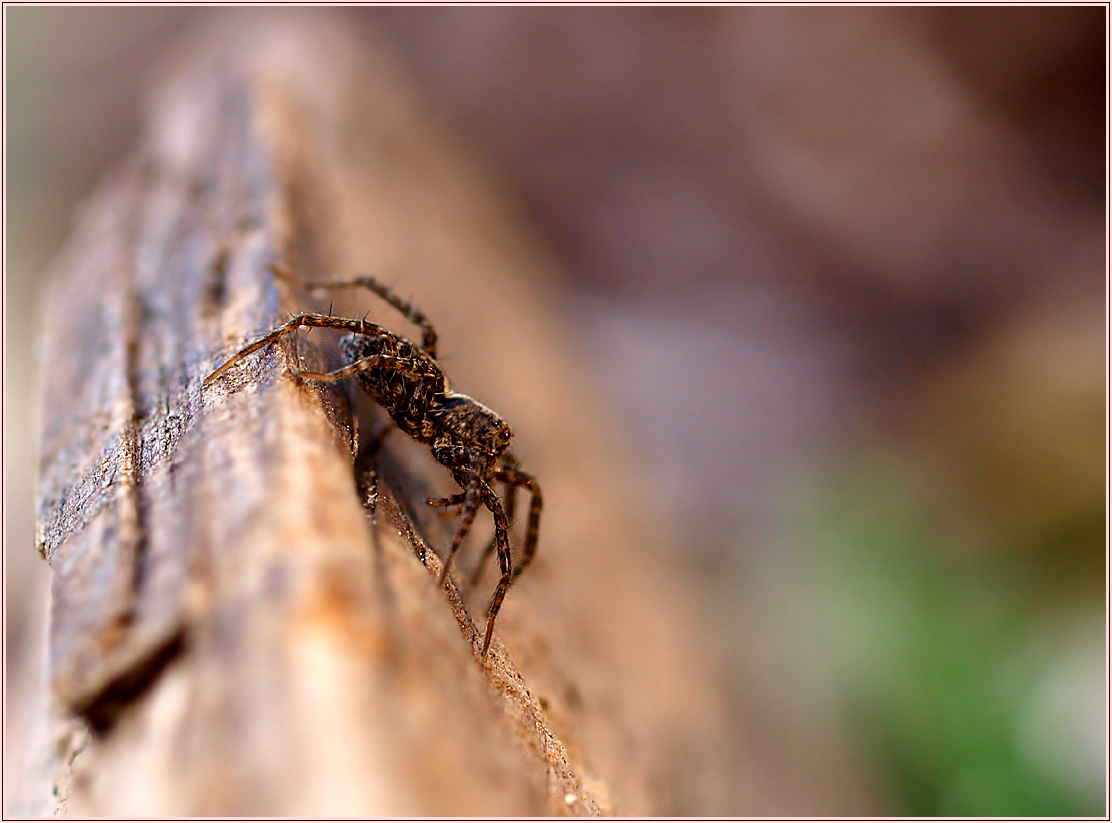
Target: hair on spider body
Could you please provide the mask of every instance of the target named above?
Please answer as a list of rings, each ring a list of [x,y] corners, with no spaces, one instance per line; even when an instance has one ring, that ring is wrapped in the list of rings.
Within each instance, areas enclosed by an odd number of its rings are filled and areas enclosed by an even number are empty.
[[[496,551],[501,575],[487,612],[487,624],[481,651],[485,657],[491,641],[494,623],[508,588],[530,563],[536,551],[542,496],[537,480],[520,469],[508,448],[514,435],[508,423],[485,405],[453,390],[436,356],[437,334],[425,316],[375,279],[364,276],[342,281],[300,281],[275,265],[269,268],[275,276],[308,290],[362,287],[374,292],[422,330],[422,341],[419,345],[374,323],[313,313],[301,313],[241,350],[205,378],[206,386],[240,360],[300,328],[328,328],[346,332],[338,345],[346,365],[328,373],[298,372],[297,379],[335,382],[353,376],[358,386],[387,411],[400,430],[418,442],[428,445],[435,460],[448,469],[461,491],[446,498],[427,498],[427,505],[447,508],[462,507],[460,525],[445,560],[439,582],[443,585],[455,555],[469,531],[480,506],[490,511],[494,521],[494,537],[483,558]],[[520,562],[514,567],[509,544],[509,531],[515,512],[515,492],[522,487],[531,492],[530,505]],[[501,498],[494,490],[495,483],[502,486]]]

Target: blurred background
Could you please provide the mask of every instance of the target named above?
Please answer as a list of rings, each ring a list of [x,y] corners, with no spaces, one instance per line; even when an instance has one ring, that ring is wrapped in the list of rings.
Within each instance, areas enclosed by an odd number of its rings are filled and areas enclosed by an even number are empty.
[[[669,511],[670,542],[703,606],[702,628],[716,650],[739,734],[759,742],[761,761],[722,765],[791,791],[798,804],[780,813],[932,815],[1104,815],[1106,794],[1106,11],[1103,7],[751,8],[383,8],[343,10],[351,23],[388,39],[433,106],[499,171],[566,275],[568,322],[587,372],[627,427],[614,435],[643,460],[656,496],[640,502],[657,520]],[[67,236],[74,209],[135,139],[145,89],[161,55],[200,17],[226,9],[6,7],[7,174],[5,428],[8,759],[13,756],[41,666],[48,570],[33,548],[35,309],[46,265]],[[838,790],[848,768],[854,790]]]

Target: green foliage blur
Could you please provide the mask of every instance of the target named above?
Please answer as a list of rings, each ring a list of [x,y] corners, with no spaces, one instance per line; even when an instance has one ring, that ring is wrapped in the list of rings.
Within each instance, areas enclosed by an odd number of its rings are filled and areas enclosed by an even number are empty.
[[[904,814],[920,816],[1098,816],[1103,814],[1104,762],[1103,576],[1078,573],[1103,558],[1102,517],[1056,539],[1055,563],[1038,558],[1039,535],[1027,545],[1004,545],[990,534],[943,516],[913,487],[907,465],[868,452],[833,471],[802,540],[814,550],[809,581],[846,708],[869,758],[888,781],[893,803]]]

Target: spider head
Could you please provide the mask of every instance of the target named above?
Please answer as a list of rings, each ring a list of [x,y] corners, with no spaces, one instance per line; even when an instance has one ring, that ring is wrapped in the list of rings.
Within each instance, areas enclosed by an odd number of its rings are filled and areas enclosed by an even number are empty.
[[[511,443],[513,438],[513,433],[511,428],[505,420],[490,412],[491,417],[486,440],[482,446],[496,456],[504,453]]]
[[[513,432],[509,424],[489,408],[467,396],[453,393],[442,402],[434,415],[440,428],[456,443],[476,451],[493,461],[500,457],[508,448],[513,438]]]

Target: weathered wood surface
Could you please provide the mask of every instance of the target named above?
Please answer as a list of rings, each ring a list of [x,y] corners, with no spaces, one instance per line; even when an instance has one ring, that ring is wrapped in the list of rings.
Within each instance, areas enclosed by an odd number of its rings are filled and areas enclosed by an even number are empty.
[[[55,267],[44,332],[39,544],[54,569],[50,685],[61,716],[58,811],[78,815],[482,815],[698,813],[718,752],[719,702],[675,582],[629,504],[637,490],[577,372],[576,358],[588,352],[559,322],[546,262],[493,182],[426,113],[378,43],[350,38],[321,15],[312,26],[282,20],[205,32],[190,43],[157,88],[141,144],[85,207],[72,241]],[[414,300],[437,325],[444,362],[456,386],[496,408],[516,429],[515,451],[545,490],[539,559],[509,592],[487,660],[477,656],[476,624],[494,584],[490,572],[473,591],[437,588],[440,559],[455,522],[430,515],[423,496],[452,492],[450,480],[417,445],[390,435],[375,460],[356,464],[352,451],[376,410],[352,411],[345,390],[292,381],[293,357],[335,359],[328,331],[273,346],[202,389],[213,366],[311,300],[266,273],[273,261],[312,279],[371,271]],[[404,321],[373,300],[354,294],[334,307],[406,330]],[[480,553],[481,533],[460,558],[459,581]]]

